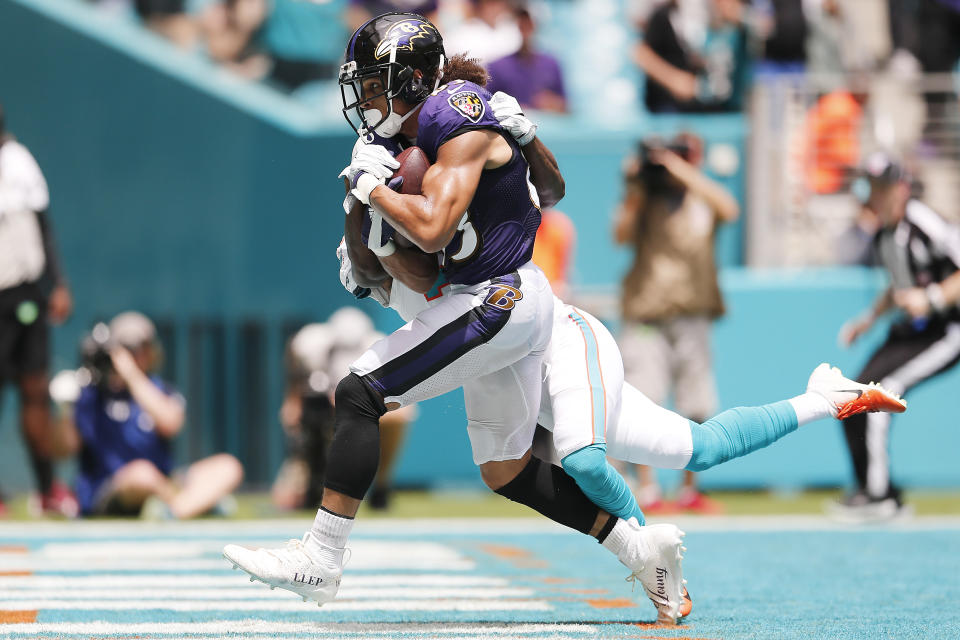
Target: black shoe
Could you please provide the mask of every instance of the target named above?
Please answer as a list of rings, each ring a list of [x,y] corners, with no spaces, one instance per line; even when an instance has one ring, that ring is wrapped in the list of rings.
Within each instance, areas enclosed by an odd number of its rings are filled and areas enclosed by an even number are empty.
[[[902,503],[899,490],[891,489],[885,497],[870,497],[865,491],[861,490],[848,494],[839,501],[826,503],[827,513],[839,521],[854,523],[882,522],[912,515],[912,508]]]

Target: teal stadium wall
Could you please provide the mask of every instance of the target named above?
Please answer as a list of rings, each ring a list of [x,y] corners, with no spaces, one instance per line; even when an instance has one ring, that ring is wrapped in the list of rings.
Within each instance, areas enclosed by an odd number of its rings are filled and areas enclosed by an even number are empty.
[[[267,485],[283,457],[283,442],[276,416],[282,390],[283,339],[302,322],[320,320],[352,299],[338,286],[333,252],[342,230],[338,174],[353,142],[337,107],[309,108],[264,88],[235,80],[197,57],[181,53],[126,21],[105,19],[81,3],[68,0],[8,0],[0,4],[0,94],[11,130],[34,152],[51,185],[53,222],[76,299],[75,317],[54,333],[53,369],[75,366],[77,341],[93,322],[132,307],[156,317],[167,347],[166,372],[189,395],[189,428],[176,445],[181,461],[225,449],[243,459],[251,486]],[[866,306],[882,285],[880,274],[858,269],[796,272],[754,272],[737,267],[742,257],[742,225],[725,228],[718,243],[729,312],[716,329],[715,353],[722,404],[728,406],[785,398],[802,390],[809,370],[826,359],[855,372],[881,335],[877,330],[856,350],[840,351],[835,334],[843,320]],[[568,194],[561,206],[579,227],[574,280],[586,290],[614,293],[630,254],[609,245],[610,215],[620,193],[620,163],[639,137],[654,132],[664,134],[688,125],[673,118],[644,118],[602,127],[586,118],[545,119],[540,134],[555,151],[567,178]],[[846,483],[848,469],[838,424],[816,424],[760,453],[703,474],[704,486],[728,487],[836,485]],[[957,486],[960,470],[942,452],[960,450],[960,435],[948,400],[960,374],[954,372],[912,394],[910,412],[896,422],[893,437],[895,475],[910,486]],[[479,486],[479,475],[471,462],[460,393],[425,403],[398,467],[398,483],[427,486]],[[7,401],[0,428],[0,486],[29,487],[11,401]],[[695,119],[693,127],[711,144],[726,142],[742,151],[747,129],[741,117]],[[363,306],[386,331],[399,323],[372,303]],[[742,171],[723,180],[743,200]]]

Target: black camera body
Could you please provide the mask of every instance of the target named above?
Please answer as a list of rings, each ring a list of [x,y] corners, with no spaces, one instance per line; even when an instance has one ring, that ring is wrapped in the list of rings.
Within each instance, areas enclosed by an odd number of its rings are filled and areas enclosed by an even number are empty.
[[[110,353],[116,344],[106,323],[97,323],[90,332],[83,339],[81,343],[81,367],[86,370],[89,375],[90,384],[100,387],[106,385],[109,375],[114,371]]]
[[[667,143],[658,137],[651,137],[640,140],[637,151],[639,162],[639,170],[638,177],[650,192],[671,191],[671,182],[666,167],[652,158],[653,150],[664,149],[672,152],[689,162],[692,156],[692,149],[686,141],[679,137]]]

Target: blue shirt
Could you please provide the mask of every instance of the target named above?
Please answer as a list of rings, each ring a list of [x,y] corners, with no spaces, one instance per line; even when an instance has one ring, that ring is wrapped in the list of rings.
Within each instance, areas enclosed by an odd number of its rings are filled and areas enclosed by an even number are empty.
[[[88,514],[94,510],[99,491],[118,469],[137,459],[144,459],[153,463],[162,473],[169,475],[173,466],[170,443],[156,432],[153,418],[136,403],[127,390],[119,392],[103,391],[95,386],[89,385],[82,389],[75,407],[74,419],[82,443],[76,483],[76,495],[83,513]],[[150,379],[168,396],[180,396],[174,388],[156,376]]]

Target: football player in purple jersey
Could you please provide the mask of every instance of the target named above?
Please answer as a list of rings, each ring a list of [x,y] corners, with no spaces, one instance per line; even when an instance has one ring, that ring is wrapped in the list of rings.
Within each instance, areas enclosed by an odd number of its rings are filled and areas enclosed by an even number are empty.
[[[309,532],[283,549],[248,549],[232,544],[224,548],[224,557],[256,579],[321,603],[334,599],[341,580],[345,547],[358,507],[375,474],[379,449],[378,420],[385,412],[463,387],[473,457],[487,486],[505,497],[527,505],[559,523],[596,537],[645,585],[662,621],[674,622],[682,613],[682,532],[673,525],[640,526],[596,507],[564,470],[532,456],[530,450],[540,404],[543,355],[550,342],[554,308],[553,296],[545,276],[531,261],[534,239],[540,220],[541,196],[552,204],[563,195],[563,181],[553,156],[535,139],[535,129],[517,141],[493,115],[483,69],[463,56],[446,61],[441,37],[435,26],[417,14],[389,13],[368,21],[350,38],[340,76],[345,115],[360,136],[349,165],[341,173],[352,197],[345,201],[347,246],[360,287],[370,287],[392,274],[401,251],[423,251],[423,265],[439,266],[440,277],[433,282],[424,268],[419,289],[444,293],[442,299],[362,355],[336,389],[335,437],[330,449],[322,506]],[[415,143],[430,159],[419,196],[396,193],[387,182],[399,166],[393,155]],[[394,228],[417,246],[400,249],[391,236]],[[531,165],[520,147],[533,144],[541,151]],[[622,514],[637,508],[631,495]]]

